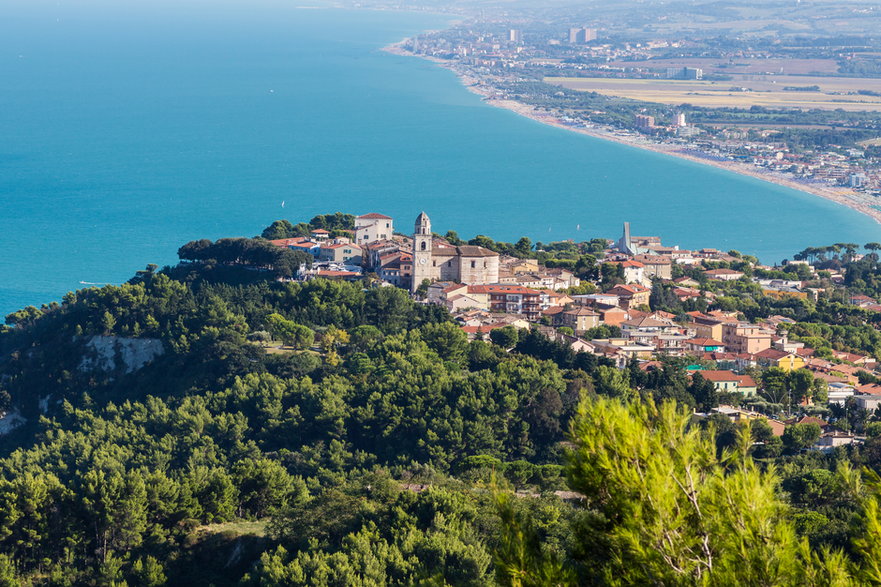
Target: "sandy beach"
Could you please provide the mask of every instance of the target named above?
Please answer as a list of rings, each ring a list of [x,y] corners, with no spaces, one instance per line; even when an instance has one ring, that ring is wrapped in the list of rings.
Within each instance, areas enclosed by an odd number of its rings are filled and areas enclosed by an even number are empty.
[[[686,152],[687,146],[662,143],[635,133],[630,134],[615,128],[599,126],[590,127],[574,126],[562,122],[552,113],[517,101],[498,98],[494,89],[483,81],[456,68],[454,62],[415,54],[403,48],[405,40],[385,47],[384,51],[397,55],[421,58],[430,61],[455,73],[468,90],[481,96],[487,104],[508,110],[538,122],[566,130],[626,145],[715,167],[824,198],[862,213],[881,223],[881,209],[875,208],[875,200],[870,196],[842,187],[808,184],[796,180],[783,173],[765,170],[747,163],[710,159]]]

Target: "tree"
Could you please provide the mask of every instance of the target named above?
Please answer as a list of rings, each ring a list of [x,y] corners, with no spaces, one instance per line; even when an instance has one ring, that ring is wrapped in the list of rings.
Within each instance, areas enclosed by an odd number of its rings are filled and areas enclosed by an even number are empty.
[[[489,249],[494,250],[495,246],[495,241],[488,237],[483,235],[478,235],[468,241],[468,244],[474,246],[480,246]]]
[[[263,230],[261,234],[262,238],[269,240],[273,240],[289,238],[296,236],[295,227],[287,220],[275,220],[270,226]]]
[[[366,295],[364,313],[367,322],[376,326],[384,332],[389,333],[399,332],[408,326],[413,314],[413,305],[407,293],[396,287],[384,287],[371,289]]]
[[[422,337],[426,344],[439,355],[441,359],[459,362],[464,359],[468,343],[467,335],[457,326],[453,323],[445,322],[446,323],[428,324],[421,328]]]
[[[706,412],[719,405],[718,394],[715,386],[712,381],[707,380],[698,372],[693,375],[691,383],[688,388],[688,392],[693,396],[698,407],[702,411]]]
[[[451,245],[458,246],[464,244],[464,242],[459,236],[457,232],[452,230],[449,230],[444,237]]]
[[[596,389],[596,394],[612,397],[630,397],[634,393],[630,386],[627,372],[613,367],[605,366],[599,366],[595,375]]]
[[[800,403],[812,398],[814,390],[814,377],[812,373],[806,369],[799,369],[788,373],[788,386],[792,394],[793,399]]]
[[[752,422],[751,429],[753,441],[756,443],[753,448],[753,453],[756,458],[773,458],[778,456],[782,450],[782,442],[779,436],[774,435],[772,427],[768,424],[767,420],[759,419]]]
[[[580,403],[573,429],[574,450],[570,454],[567,472],[570,488],[583,494],[586,507],[598,514],[586,519],[577,537],[581,561],[595,582],[618,584],[697,584],[718,585],[741,584],[825,584],[849,580],[841,554],[812,555],[804,542],[798,540],[777,492],[779,482],[773,471],[761,471],[746,453],[751,443],[749,427],[743,427],[736,451],[718,453],[712,439],[691,425],[691,413],[670,402],[658,407],[652,402],[600,398]],[[535,543],[509,509],[501,508],[504,531],[497,557],[503,585],[539,585],[538,578],[554,571],[554,584],[574,584]]]
[[[267,316],[266,320],[267,326],[272,333],[283,341],[287,345],[292,346],[298,349],[305,349],[311,347],[314,341],[314,332],[310,329],[285,318],[276,312]]]
[[[265,458],[259,459],[248,459],[237,464],[233,470],[233,477],[240,493],[240,515],[249,514],[257,518],[264,517],[272,510],[286,505],[294,500],[302,498],[305,492],[305,486],[301,480],[292,478],[279,463]]]
[[[813,446],[819,439],[822,431],[817,423],[805,423],[803,424],[794,424],[786,427],[782,439],[783,443],[787,450],[794,452],[807,449]]]
[[[158,587],[166,584],[167,578],[165,574],[163,565],[155,558],[149,555],[145,557],[137,560],[132,566],[132,575],[136,580],[136,584],[145,587]]]
[[[516,252],[522,257],[526,257],[530,255],[532,250],[532,242],[529,238],[524,236],[519,239],[514,246]]]
[[[518,329],[513,326],[509,325],[500,328],[496,328],[490,331],[490,340],[495,344],[505,349],[510,349],[516,346],[520,338]]]

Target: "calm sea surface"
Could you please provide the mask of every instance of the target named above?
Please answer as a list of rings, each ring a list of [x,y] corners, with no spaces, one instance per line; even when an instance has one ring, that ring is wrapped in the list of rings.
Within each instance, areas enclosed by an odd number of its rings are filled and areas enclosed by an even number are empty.
[[[870,219],[819,198],[722,171],[551,128],[486,105],[462,87],[451,73],[421,60],[388,55],[380,47],[421,30],[444,27],[445,19],[431,15],[296,8],[293,3],[263,0],[229,3],[189,0],[178,2],[5,0],[0,8],[0,313],[55,300],[82,283],[120,283],[148,263],[170,264],[179,245],[193,238],[254,235],[275,219],[307,220],[318,212],[380,212],[395,216],[397,228],[409,230],[420,209],[430,214],[436,232],[454,229],[467,238],[481,232],[504,241],[527,235],[539,241],[619,235],[622,221],[630,220],[635,234],[660,234],[667,244],[739,249],[773,262],[810,245],[881,240],[881,228]]]

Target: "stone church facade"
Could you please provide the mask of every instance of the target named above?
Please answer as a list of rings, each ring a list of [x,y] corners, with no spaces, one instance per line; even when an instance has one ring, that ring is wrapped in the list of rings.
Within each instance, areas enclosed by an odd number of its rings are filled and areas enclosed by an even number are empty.
[[[498,283],[499,275],[499,254],[483,247],[469,245],[453,246],[436,244],[432,236],[430,219],[423,211],[416,219],[413,238],[413,273],[411,291],[415,291],[426,278],[430,281],[451,281],[472,285]]]

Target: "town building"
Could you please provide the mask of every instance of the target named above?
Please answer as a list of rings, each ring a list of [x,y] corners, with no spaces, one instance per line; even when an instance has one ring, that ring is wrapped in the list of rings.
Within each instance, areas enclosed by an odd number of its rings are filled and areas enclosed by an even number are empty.
[[[648,288],[638,284],[628,284],[624,285],[616,285],[605,293],[616,295],[628,308],[636,308],[642,306],[648,306],[651,292]]]
[[[483,247],[467,245],[457,246],[442,246],[436,243],[432,235],[430,218],[423,212],[416,218],[412,250],[413,262],[411,291],[415,291],[424,281],[452,281],[468,284],[482,284],[497,283],[499,279],[499,254]]]
[[[647,115],[636,115],[635,119],[636,127],[642,130],[652,130],[656,128],[655,119],[653,116]]]
[[[541,314],[541,292],[518,286],[498,284],[478,285],[468,287],[468,295],[475,298],[480,295],[486,295],[489,299],[489,311],[512,314],[522,314],[529,320],[537,320]]]
[[[625,222],[623,226],[623,233],[621,238],[617,241],[616,246],[618,251],[627,255],[633,255],[651,253],[653,252],[653,247],[662,245],[659,237],[641,237],[631,235],[631,228],[629,222]]]
[[[349,239],[343,238],[328,241],[320,245],[318,260],[324,262],[342,263],[352,265],[361,265],[362,261],[362,250],[360,246],[354,243],[349,242]]]
[[[392,218],[378,213],[370,213],[355,217],[355,242],[359,244],[365,244],[380,240],[391,240],[394,231]]]
[[[713,383],[717,391],[725,393],[741,393],[745,396],[754,396],[757,392],[757,386],[753,378],[747,375],[738,375],[731,371],[725,370],[703,370],[697,372],[705,379]]]
[[[767,348],[755,354],[756,360],[759,365],[763,367],[775,367],[780,368],[786,371],[793,371],[805,367],[805,362],[804,358],[792,352],[788,352],[772,348]]]
[[[708,270],[703,273],[709,279],[725,281],[733,281],[742,278],[745,274],[742,272],[725,268]]]
[[[634,256],[633,260],[643,264],[645,276],[649,278],[657,278],[665,280],[672,280],[672,262],[670,258],[665,256],[648,254],[639,254]]]
[[[583,307],[574,307],[558,314],[559,318],[559,325],[571,328],[578,335],[600,325],[600,314],[593,310]]]
[[[722,339],[723,344],[729,352],[740,354],[756,354],[771,347],[773,337],[773,333],[765,330],[757,325],[746,323],[726,323],[722,325]]]

